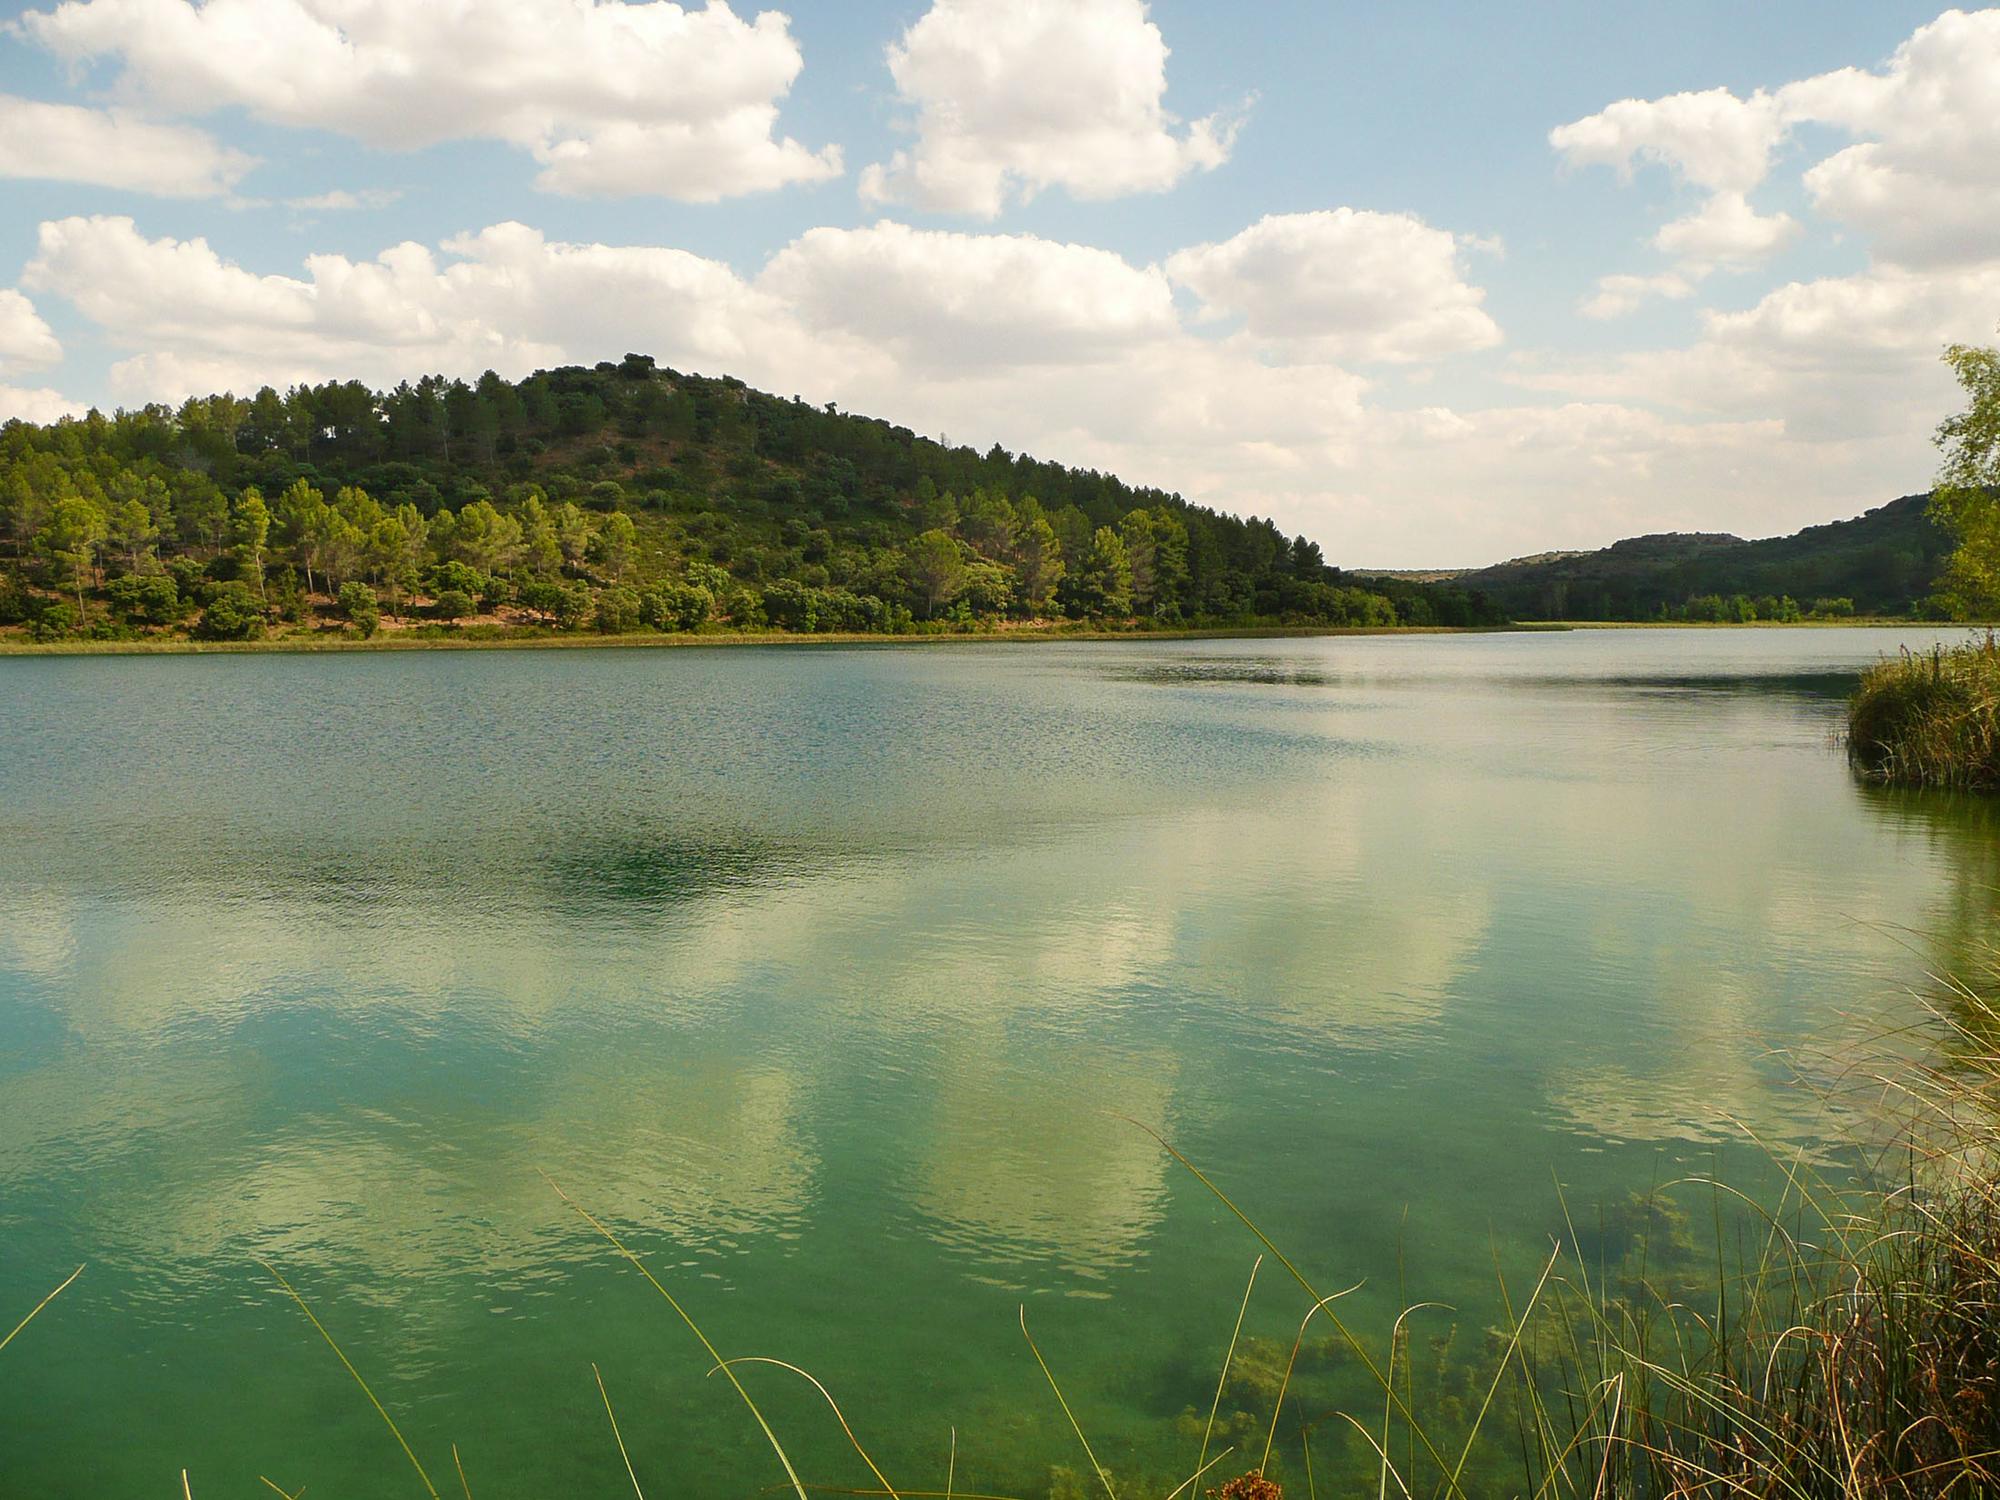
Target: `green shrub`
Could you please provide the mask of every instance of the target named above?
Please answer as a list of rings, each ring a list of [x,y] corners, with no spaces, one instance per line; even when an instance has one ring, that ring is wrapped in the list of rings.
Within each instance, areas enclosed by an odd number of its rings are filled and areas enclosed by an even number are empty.
[[[75,605],[65,601],[52,601],[44,605],[29,622],[28,632],[31,639],[40,644],[68,639],[77,632],[79,618]]]
[[[619,586],[607,589],[598,595],[595,603],[594,622],[597,630],[604,634],[619,634],[636,630],[641,622],[641,603],[639,594],[631,588]]]
[[[34,602],[17,573],[0,574],[0,626],[19,624],[30,619],[34,612]]]
[[[339,606],[358,630],[364,639],[372,637],[379,630],[381,615],[379,603],[374,590],[366,584],[358,581],[349,581],[341,586],[338,596]]]
[[[519,593],[522,605],[542,617],[545,621],[559,629],[571,630],[579,628],[592,616],[593,602],[590,590],[582,583],[565,584],[547,580],[539,580],[524,585]]]
[[[707,589],[692,583],[665,582],[648,589],[641,596],[641,617],[645,624],[657,630],[693,632],[712,619],[715,607],[714,595]]]
[[[446,592],[458,592],[470,599],[479,597],[488,585],[487,577],[464,563],[454,559],[439,564],[428,570],[425,581],[434,598]]]
[[[794,581],[782,579],[767,586],[762,593],[764,615],[772,625],[787,631],[810,632],[816,628],[818,614],[818,591]]]
[[[167,575],[143,575],[131,574],[112,580],[106,591],[115,612],[126,622],[137,625],[162,626],[174,623],[184,616],[185,608],[175,580]]]
[[[475,611],[475,602],[471,595],[460,589],[448,588],[437,593],[431,613],[437,618],[446,621],[455,621],[472,615]]]
[[[265,632],[266,612],[263,604],[246,583],[234,580],[216,586],[191,633],[198,639],[218,641],[245,641],[261,638]]]

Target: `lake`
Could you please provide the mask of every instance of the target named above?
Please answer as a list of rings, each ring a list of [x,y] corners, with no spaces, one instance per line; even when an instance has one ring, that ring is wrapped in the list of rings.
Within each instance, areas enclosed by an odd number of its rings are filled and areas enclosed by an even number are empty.
[[[1378,1343],[1405,1301],[1448,1301],[1417,1324],[1425,1356],[1478,1368],[1502,1273],[1517,1294],[1571,1214],[1615,1253],[1636,1192],[1694,1173],[1769,1178],[1759,1139],[1832,1159],[1844,1124],[1811,1092],[1872,1036],[1917,1015],[1911,992],[1986,931],[1997,873],[1994,819],[1979,805],[1858,786],[1838,749],[1844,695],[1861,666],[1939,635],[1858,628],[789,649],[527,651],[0,659],[0,1330],[83,1261],[87,1272],[0,1359],[0,1494],[60,1497],[192,1494],[423,1494],[388,1430],[260,1260],[287,1276],[396,1416],[434,1481],[456,1494],[453,1443],[479,1500],[623,1490],[594,1361],[649,1495],[752,1496],[784,1481],[768,1445],[672,1309],[551,1191],[545,1174],[621,1234],[726,1354],[787,1358],[823,1379],[898,1489],[965,1490],[1040,1498],[1081,1453],[1020,1332],[1020,1306],[1103,1462],[1121,1476],[1187,1475],[1230,1331],[1258,1243],[1132,1120],[1155,1127],[1215,1179],[1325,1290],[1361,1282],[1343,1316]],[[740,1369],[811,1482],[873,1485],[819,1396],[783,1370]],[[1267,1260],[1245,1330],[1289,1342],[1306,1298]],[[1365,1384],[1329,1358],[1300,1378],[1308,1402],[1368,1401]]]

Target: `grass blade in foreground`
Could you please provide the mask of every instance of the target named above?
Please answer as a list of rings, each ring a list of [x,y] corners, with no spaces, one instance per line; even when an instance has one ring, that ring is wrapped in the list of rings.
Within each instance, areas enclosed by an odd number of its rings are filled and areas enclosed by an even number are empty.
[[[592,1369],[602,1397],[615,1441],[632,1483],[638,1500],[646,1500],[625,1446],[598,1366],[593,1362]]]
[[[573,1199],[544,1172],[542,1176],[561,1200],[609,1242],[660,1294],[693,1333],[736,1390],[774,1450],[799,1500],[808,1500],[807,1490],[771,1427],[728,1363],[684,1308],[633,1252],[608,1228]]]
[[[1053,1374],[1028,1330],[1025,1318],[1025,1304],[1019,1310],[1022,1331],[1064,1413],[1091,1463],[1093,1470],[1111,1500],[1118,1500],[1107,1473],[1098,1461]]]
[[[1263,1258],[1261,1253],[1254,1262],[1225,1356],[1205,1428],[1197,1462],[1196,1477],[1207,1469],[1207,1452],[1243,1323]]]
[[[4,1350],[23,1329],[46,1307],[81,1275],[86,1266],[80,1265],[64,1281],[42,1299],[4,1338],[0,1338],[0,1350]]]
[[[432,1500],[441,1500],[439,1493],[398,1426],[364,1379],[302,1297],[269,1262],[258,1261],[260,1265],[272,1276],[299,1307],[328,1344],[387,1425],[420,1478]]]
[[[798,1375],[813,1385],[827,1402],[851,1444],[892,1500],[903,1500],[860,1443],[843,1413],[831,1394],[818,1379],[802,1368],[774,1358],[759,1356],[745,1356],[726,1362],[730,1364],[747,1363],[769,1364]],[[955,1472],[955,1433],[954,1429],[952,1466]],[[947,1491],[951,1488],[952,1476],[948,1474]]]
[[[1332,1300],[1319,1293],[1298,1268],[1239,1206],[1158,1131],[1129,1115],[1112,1113],[1150,1136],[1243,1223],[1317,1304]],[[1358,1337],[1330,1308],[1325,1314],[1345,1343],[1351,1348],[1373,1381],[1383,1389],[1442,1474],[1451,1472],[1448,1460],[1419,1422],[1405,1399],[1396,1393],[1394,1385]],[[1462,1496],[1454,1477],[1448,1494]]]

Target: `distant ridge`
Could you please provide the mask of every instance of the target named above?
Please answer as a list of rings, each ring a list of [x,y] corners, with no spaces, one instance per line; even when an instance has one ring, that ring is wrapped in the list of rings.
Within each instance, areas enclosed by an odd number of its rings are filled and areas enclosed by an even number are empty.
[[[1685,608],[1688,600],[1708,596],[1788,597],[1807,610],[1818,600],[1847,600],[1861,614],[1905,614],[1920,611],[1952,542],[1927,514],[1928,495],[1904,496],[1855,518],[1806,528],[1791,536],[1754,540],[1721,533],[1660,533],[1625,539],[1597,551],[1543,553],[1473,570],[1406,573],[1398,576],[1427,580],[1444,579],[1481,591],[1517,619],[1652,620]]]

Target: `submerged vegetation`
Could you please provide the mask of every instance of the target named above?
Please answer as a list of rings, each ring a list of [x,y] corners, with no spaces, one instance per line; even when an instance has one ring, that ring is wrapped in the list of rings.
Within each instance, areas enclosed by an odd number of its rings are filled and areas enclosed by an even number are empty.
[[[1957,987],[1936,1007],[1938,1062],[1899,1062],[1876,1079],[1897,1109],[1891,1159],[1906,1163],[1893,1189],[1843,1187],[1803,1157],[1781,1161],[1786,1186],[1778,1201],[1730,1214],[1743,1200],[1720,1182],[1682,1183],[1715,1203],[1713,1258],[1703,1258],[1692,1221],[1671,1193],[1656,1191],[1609,1207],[1581,1225],[1569,1218],[1532,1287],[1500,1287],[1507,1320],[1464,1349],[1454,1328],[1420,1346],[1413,1330],[1427,1303],[1406,1307],[1376,1340],[1341,1319],[1342,1291],[1324,1294],[1221,1188],[1162,1139],[1160,1143],[1238,1218],[1291,1280],[1304,1315],[1290,1344],[1242,1338],[1240,1309],[1208,1414],[1189,1409],[1175,1431],[1196,1450],[1180,1483],[1122,1484],[1103,1467],[1031,1334],[1027,1341],[1076,1437],[1082,1463],[1052,1466],[1049,1498],[1209,1495],[1218,1500],[1315,1500],[1319,1494],[1486,1495],[1898,1497],[1993,1494],[2000,1474],[2000,1015],[1975,990]],[[1334,1369],[1359,1378],[1373,1400],[1329,1407],[1314,1378]],[[591,1221],[624,1257],[638,1260],[607,1228]]]
[[[934,441],[899,426],[752,391],[737,380],[684,375],[633,354],[618,364],[547,370],[513,384],[489,373],[474,384],[432,377],[382,393],[355,382],[205,399],[0,430],[0,632],[40,642],[164,638],[217,641],[407,634],[511,636],[749,631],[894,634],[1085,622],[1126,628],[1279,626],[1481,626],[1503,618],[1483,597],[1456,586],[1353,579],[1327,564],[1317,543],[1096,472]]]
[[[1435,1303],[1409,1304],[1375,1336],[1342,1318],[1343,1291],[1323,1292],[1223,1189],[1160,1137],[1160,1142],[1261,1244],[1205,1410],[1190,1405],[1171,1426],[1189,1456],[1178,1476],[1117,1476],[1106,1467],[1022,1311],[1020,1331],[1076,1446],[1017,1499],[1311,1500],[1330,1495],[1681,1497],[1895,1497],[1988,1495],[2000,1485],[2000,1015],[1976,989],[1954,985],[1934,1008],[1933,1061],[1901,1061],[1869,1080],[1891,1104],[1892,1188],[1846,1186],[1806,1156],[1778,1160],[1785,1186],[1775,1202],[1754,1203],[1714,1180],[1680,1182],[1576,1218],[1561,1202],[1561,1227],[1531,1286],[1499,1286],[1505,1320],[1468,1344],[1458,1327],[1420,1339],[1418,1324],[1452,1317]],[[894,1418],[843,1404],[804,1368],[781,1359],[724,1356],[680,1295],[610,1226],[552,1182],[555,1197],[661,1298],[736,1394],[775,1459],[776,1492],[985,1496],[960,1482],[955,1434],[940,1475],[899,1487],[877,1464],[860,1433]],[[801,1462],[738,1372],[755,1366],[781,1371],[815,1391],[878,1487],[831,1490],[802,1476]],[[403,1428],[301,1293],[274,1267],[265,1267],[378,1413],[425,1494],[443,1493]],[[1268,1261],[1300,1316],[1290,1341],[1245,1336],[1244,1317]],[[646,1493],[602,1375],[593,1369],[611,1440],[637,1495]],[[1690,1192],[1714,1203],[1712,1249],[1685,1206]],[[454,1444],[450,1471],[467,1497],[479,1492]]]

